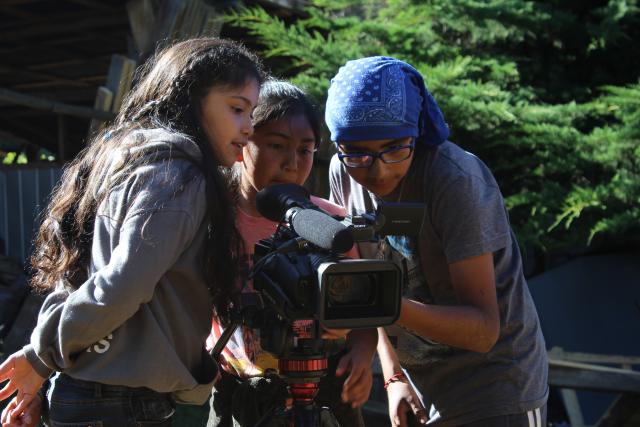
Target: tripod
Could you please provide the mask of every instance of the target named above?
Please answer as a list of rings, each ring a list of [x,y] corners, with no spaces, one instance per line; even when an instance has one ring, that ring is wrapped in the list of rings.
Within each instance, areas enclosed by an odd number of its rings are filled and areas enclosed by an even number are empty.
[[[329,408],[316,406],[314,400],[318,392],[320,379],[327,374],[328,361],[324,352],[309,350],[318,346],[322,340],[301,340],[295,339],[296,344],[287,357],[279,359],[279,375],[285,382],[291,398],[283,405],[275,407],[268,411],[256,425],[256,427],[341,427]],[[255,308],[244,308],[243,313],[233,312],[231,325],[225,330],[210,352],[212,358],[216,361],[236,328],[244,323],[251,325],[256,317]],[[308,346],[302,343],[313,344]],[[297,330],[298,336],[301,330]]]
[[[304,359],[279,359],[279,366],[280,374],[287,384],[291,398],[285,405],[273,408],[254,427],[339,427],[339,424],[329,408],[316,406],[314,400],[318,392],[319,381],[322,376],[326,375],[327,369],[327,359],[311,357]]]

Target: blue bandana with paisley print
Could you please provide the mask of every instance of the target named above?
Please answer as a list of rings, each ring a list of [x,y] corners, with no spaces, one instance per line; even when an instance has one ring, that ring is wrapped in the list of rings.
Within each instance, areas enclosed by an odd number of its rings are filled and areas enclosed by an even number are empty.
[[[407,63],[390,57],[377,56],[348,61],[332,80],[329,90],[325,113],[325,119],[331,133],[331,139],[335,142],[350,142],[368,140],[397,139],[408,137],[416,137],[416,142],[431,145],[439,145],[449,137],[449,129],[435,100],[426,88],[423,78],[417,70]]]

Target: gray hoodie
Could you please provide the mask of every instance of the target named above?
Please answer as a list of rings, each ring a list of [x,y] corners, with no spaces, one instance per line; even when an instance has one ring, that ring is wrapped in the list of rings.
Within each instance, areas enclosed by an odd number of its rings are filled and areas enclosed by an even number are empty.
[[[130,137],[144,138],[146,142],[140,149],[156,157],[155,161],[137,168],[120,184],[116,186],[105,201],[99,206],[94,228],[89,277],[77,290],[70,290],[61,283],[48,295],[40,312],[37,325],[25,350],[28,360],[41,375],[47,376],[54,370],[61,371],[74,378],[107,384],[149,388],[159,392],[172,393],[177,402],[199,404],[205,403],[217,371],[203,346],[211,328],[212,306],[201,263],[206,237],[206,204],[204,179],[192,159],[199,161],[201,154],[196,144],[184,137],[159,129],[134,132]]]

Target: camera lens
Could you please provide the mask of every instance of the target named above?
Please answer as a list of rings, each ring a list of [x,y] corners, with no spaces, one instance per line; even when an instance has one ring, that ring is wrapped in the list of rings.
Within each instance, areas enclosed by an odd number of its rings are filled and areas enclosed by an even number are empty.
[[[374,274],[349,274],[331,275],[327,284],[327,293],[329,306],[351,306],[372,305],[374,298],[375,281],[376,279]]]

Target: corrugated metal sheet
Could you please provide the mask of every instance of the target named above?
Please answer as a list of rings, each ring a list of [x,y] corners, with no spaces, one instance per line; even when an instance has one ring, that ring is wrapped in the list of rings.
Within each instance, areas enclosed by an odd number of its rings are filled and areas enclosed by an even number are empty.
[[[31,167],[27,166],[15,167],[0,167],[0,253],[3,253],[24,263],[30,254],[35,231],[38,225],[37,220],[39,212],[45,207],[53,188],[61,177],[62,171],[59,164],[45,167]]]

